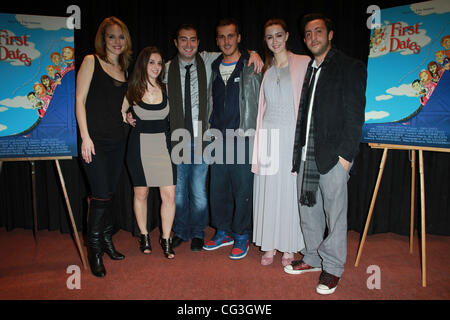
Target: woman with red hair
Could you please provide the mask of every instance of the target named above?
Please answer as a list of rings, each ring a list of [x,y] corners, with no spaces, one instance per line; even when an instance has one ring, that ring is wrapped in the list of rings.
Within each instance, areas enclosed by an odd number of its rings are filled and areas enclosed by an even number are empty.
[[[443,69],[439,67],[437,63],[434,61],[432,61],[428,64],[427,69],[430,73],[432,82],[436,83],[436,85],[439,81],[441,76],[444,71]]]
[[[310,58],[304,55],[296,55],[289,51],[286,45],[289,35],[286,24],[282,19],[272,19],[267,21],[264,27],[264,43],[266,60],[263,69],[263,78],[260,90],[256,130],[253,154],[253,159],[257,161],[251,166],[254,173],[253,226],[253,241],[264,253],[261,258],[261,264],[265,266],[271,264],[277,251],[282,252],[282,266],[289,265],[294,259],[294,254],[304,248],[304,241],[300,226],[297,197],[297,179],[291,172],[291,163],[298,110],[303,82]],[[274,147],[278,148],[277,152],[272,152]],[[271,158],[267,159],[269,154]]]

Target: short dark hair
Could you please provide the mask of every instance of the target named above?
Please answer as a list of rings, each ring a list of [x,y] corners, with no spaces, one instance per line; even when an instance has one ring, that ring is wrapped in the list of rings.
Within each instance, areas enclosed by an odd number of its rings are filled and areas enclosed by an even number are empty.
[[[302,19],[300,25],[300,31],[304,37],[305,35],[305,28],[307,24],[311,21],[319,19],[324,21],[325,25],[327,29],[327,34],[331,31],[335,30],[334,29],[333,23],[331,19],[321,13],[309,13],[311,14],[306,14]]]
[[[233,25],[235,26],[236,33],[239,35],[240,33],[239,28],[239,24],[237,20],[233,18],[224,18],[220,20],[219,21],[216,27],[216,35],[217,33],[217,28],[220,27],[224,26]]]
[[[198,39],[199,37],[198,33],[198,29],[196,25],[195,24],[187,23],[183,23],[178,26],[174,35],[174,38],[177,39],[178,39],[179,34],[181,30],[193,30],[196,32],[197,36]]]

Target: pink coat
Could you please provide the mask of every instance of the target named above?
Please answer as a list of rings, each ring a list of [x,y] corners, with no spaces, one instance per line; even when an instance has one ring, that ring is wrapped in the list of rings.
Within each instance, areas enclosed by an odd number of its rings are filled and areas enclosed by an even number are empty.
[[[310,59],[307,55],[299,55],[288,52],[288,57],[289,69],[291,77],[293,97],[295,109],[295,119],[297,119],[298,113],[298,108],[300,101],[302,88],[304,79]],[[264,77],[261,84],[259,96],[257,120],[252,160],[252,166],[251,171],[257,175],[259,172],[259,158],[258,160],[259,141],[258,136],[259,136],[263,118],[266,108],[266,103],[264,93],[264,85],[265,77]]]

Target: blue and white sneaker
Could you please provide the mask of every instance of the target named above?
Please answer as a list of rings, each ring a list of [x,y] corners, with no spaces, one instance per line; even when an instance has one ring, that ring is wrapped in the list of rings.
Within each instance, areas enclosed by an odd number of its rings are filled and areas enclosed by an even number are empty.
[[[229,236],[226,232],[218,229],[216,234],[211,240],[207,242],[203,245],[203,249],[206,250],[210,251],[215,250],[221,247],[232,245],[234,242],[233,238]]]

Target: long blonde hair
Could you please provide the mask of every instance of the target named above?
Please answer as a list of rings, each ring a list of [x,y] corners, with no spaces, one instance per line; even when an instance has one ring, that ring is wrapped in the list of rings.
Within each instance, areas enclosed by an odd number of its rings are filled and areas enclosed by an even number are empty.
[[[113,16],[103,19],[98,29],[95,38],[95,52],[103,61],[109,62],[107,58],[105,36],[106,30],[109,26],[116,25],[120,27],[123,33],[125,38],[126,44],[125,50],[120,54],[119,59],[119,64],[124,73],[128,68],[131,58],[132,53],[131,46],[132,48],[131,39],[127,26],[121,20]]]
[[[273,52],[269,49],[265,40],[265,38],[263,38],[263,43],[265,59],[264,65],[262,70],[262,74],[264,77],[264,73],[272,66],[274,57]],[[271,26],[274,25],[280,25],[285,32],[288,32],[286,23],[283,19],[275,18],[271,18],[273,19],[269,19],[264,25],[263,29],[265,34],[266,29]]]

